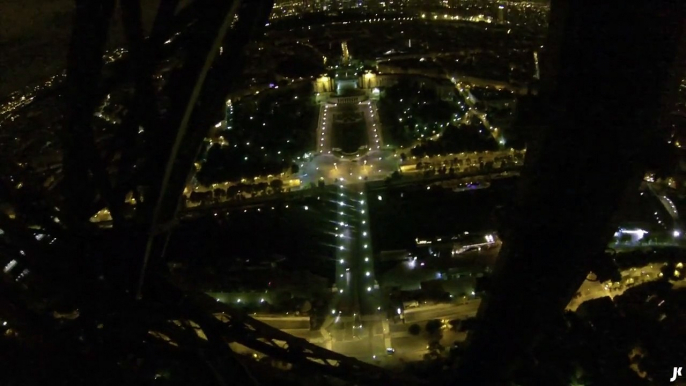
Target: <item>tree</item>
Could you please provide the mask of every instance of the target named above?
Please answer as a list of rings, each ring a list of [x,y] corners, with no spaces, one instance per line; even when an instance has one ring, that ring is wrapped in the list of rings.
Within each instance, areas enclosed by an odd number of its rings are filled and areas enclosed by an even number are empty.
[[[473,330],[476,325],[476,319],[475,317],[471,317],[462,321],[460,325],[460,331],[466,331]]]
[[[257,184],[256,183],[254,190],[256,192],[260,192],[265,193],[263,192],[267,189],[268,185],[266,182],[261,182]]]
[[[212,199],[213,196],[211,191],[206,191],[208,192],[203,192],[199,193],[200,200],[205,204],[209,203]]]
[[[190,201],[195,202],[199,202],[202,200],[202,196],[199,192],[193,191],[190,195]]]
[[[428,321],[425,327],[425,329],[427,333],[432,335],[437,333],[441,329],[442,325],[441,321],[437,319],[433,319],[433,320]]]
[[[418,170],[422,170],[422,169],[424,165],[422,162],[418,162],[416,166],[417,171]]]
[[[275,179],[270,182],[270,187],[276,192],[280,192],[283,186],[283,181],[279,179]]]
[[[239,191],[239,187],[236,185],[232,185],[227,188],[227,197],[232,199],[233,198],[237,195]]]
[[[415,157],[422,157],[427,154],[426,153],[425,149],[421,146],[414,146],[410,151],[411,155]]]
[[[458,331],[461,321],[458,319],[451,319],[449,323],[451,327],[451,330],[456,331]]]
[[[294,174],[298,173],[300,168],[299,167],[297,164],[293,163],[291,166],[291,173]]]
[[[404,162],[406,161],[407,157],[405,153],[401,153],[400,156],[401,161]]]
[[[622,243],[629,243],[632,241],[632,237],[631,235],[626,233],[622,233],[619,238],[619,241]]]
[[[237,185],[236,183],[237,190],[238,188],[238,193],[242,193],[246,191],[247,187],[247,185],[243,183],[238,183]]]
[[[679,279],[679,278],[675,276],[676,271],[676,266],[672,261],[661,268],[661,272],[663,275],[662,279],[665,281]],[[679,274],[681,274],[680,271]]]
[[[310,301],[309,300],[305,300],[301,305],[299,310],[301,314],[305,314],[309,313],[312,309],[312,306]]]
[[[431,341],[433,342],[429,342],[428,349],[429,351],[436,352],[442,352],[445,348],[445,347],[441,345],[439,341]]]
[[[421,331],[421,327],[417,324],[413,324],[409,326],[408,331],[411,335],[415,336],[419,335]]]
[[[426,337],[430,346],[435,343],[440,342],[443,336],[442,333],[442,323],[439,319],[434,319],[427,322],[425,329],[427,333]],[[431,350],[434,351],[436,350]]]

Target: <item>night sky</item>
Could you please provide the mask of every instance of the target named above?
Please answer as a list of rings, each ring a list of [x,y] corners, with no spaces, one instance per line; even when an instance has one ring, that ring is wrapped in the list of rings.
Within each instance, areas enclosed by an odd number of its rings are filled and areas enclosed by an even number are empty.
[[[67,49],[71,33],[72,16],[75,4],[74,0],[0,0],[0,100],[12,92],[39,82],[64,69]],[[154,16],[159,0],[142,0],[145,26],[150,24]],[[118,19],[119,11],[117,9],[109,46],[114,47],[122,44],[121,26]]]
[[[65,69],[66,54],[71,32],[71,23],[75,0],[0,0],[0,100],[12,92],[37,83]],[[141,0],[143,12],[144,24],[149,27],[154,17],[159,0]],[[117,9],[115,16],[109,44],[112,48],[123,45],[122,30]],[[537,2],[548,2],[548,0],[541,0]]]

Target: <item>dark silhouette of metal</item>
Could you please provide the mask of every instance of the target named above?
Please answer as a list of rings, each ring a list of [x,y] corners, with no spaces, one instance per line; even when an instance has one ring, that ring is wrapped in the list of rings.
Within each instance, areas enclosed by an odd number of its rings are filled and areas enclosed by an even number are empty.
[[[138,297],[142,296],[142,289],[145,272],[158,236],[168,231],[168,222],[175,220],[181,194],[189,176],[193,162],[198,152],[201,143],[212,123],[212,117],[216,111],[208,111],[206,106],[218,99],[221,103],[228,94],[228,90],[222,94],[207,81],[216,58],[238,10],[239,2],[224,2],[219,9],[204,7],[199,21],[204,25],[196,31],[184,67],[169,80],[168,88],[175,91],[171,94],[168,113],[162,117],[160,126],[155,130],[171,130],[175,135],[162,135],[158,137],[163,142],[147,149],[155,159],[168,160],[164,162],[152,162],[147,165],[151,181],[142,214],[150,223],[149,235],[146,244],[137,292]],[[226,69],[220,63],[216,63],[215,71]],[[236,44],[232,47],[241,47],[241,52],[244,46]],[[234,59],[240,52],[233,51]]]
[[[5,265],[11,258],[20,267],[10,272],[14,280],[0,280],[0,315],[22,333],[37,340],[48,339],[60,323],[39,313],[47,295],[56,294],[79,307],[78,337],[88,341],[99,334],[99,325],[120,327],[122,315],[141,324],[118,336],[146,337],[148,324],[166,333],[172,340],[202,352],[202,362],[220,383],[254,384],[258,382],[226,343],[235,342],[291,364],[298,370],[323,374],[358,384],[408,384],[408,379],[398,380],[375,367],[329,351],[271,327],[202,295],[188,295],[167,284],[159,274],[170,229],[175,225],[180,198],[201,143],[210,126],[221,119],[222,105],[239,78],[245,44],[264,26],[272,4],[268,1],[193,0],[179,10],[179,0],[161,1],[151,34],[144,39],[138,1],[122,0],[121,11],[130,54],[106,73],[103,56],[116,1],[78,0],[65,89],[68,105],[62,133],[64,178],[60,186],[64,201],[22,202],[17,208],[41,207],[27,220],[0,214],[0,227],[12,240],[14,247],[0,251]],[[530,146],[515,205],[504,213],[502,236],[505,241],[494,275],[493,285],[479,312],[480,323],[453,383],[471,385],[503,385],[539,335],[540,328],[558,317],[589,271],[595,266],[612,231],[608,225],[622,193],[638,185],[654,143],[661,142],[660,118],[670,106],[675,84],[676,66],[684,57],[684,4],[667,0],[641,0],[626,7],[625,2],[561,1],[553,1],[549,41],[542,63],[542,89],[538,104],[542,119]],[[130,81],[135,89],[124,119],[109,148],[98,148],[91,121],[96,106],[113,86]],[[87,220],[104,202],[114,217],[114,242],[104,243],[104,237]],[[178,59],[163,84],[153,81],[163,59],[172,55]],[[126,215],[122,199],[132,191],[138,202],[134,215]],[[52,242],[39,242],[33,229],[37,220]],[[108,246],[128,243],[126,247],[104,259]],[[31,307],[27,305],[28,291],[41,294]],[[191,321],[208,337],[206,343],[198,338]],[[2,196],[20,202],[22,198],[1,189]],[[33,273],[25,282],[20,280],[26,267]],[[168,323],[171,318],[179,321],[181,326]]]
[[[450,384],[489,385],[506,385],[519,364],[526,360],[537,337],[558,318],[587,275],[598,263],[613,232],[609,223],[624,192],[637,190],[648,162],[659,147],[652,144],[666,144],[666,131],[660,121],[673,106],[674,91],[683,75],[685,10],[683,2],[645,0],[630,3],[552,0],[550,30],[542,63],[542,89],[538,103],[538,113],[542,118],[533,132],[514,205],[502,215],[502,235],[504,242],[493,276],[493,286],[485,297],[478,313],[478,328],[469,339],[469,345],[457,377]]]
[[[117,1],[77,0],[64,92],[68,101],[62,130],[63,168],[56,201],[39,199],[21,204],[28,188],[14,196],[3,193],[0,197],[14,203],[20,217],[13,219],[0,212],[0,227],[13,242],[11,249],[0,246],[1,263],[18,265],[0,280],[0,316],[20,332],[28,345],[34,339],[41,353],[40,340],[53,340],[62,323],[37,311],[49,299],[49,309],[77,310],[75,340],[95,345],[119,346],[116,336],[124,336],[133,346],[151,341],[164,346],[169,343],[149,336],[149,332],[162,333],[185,351],[199,353],[191,358],[218,384],[255,385],[262,378],[252,370],[257,364],[235,353],[227,343],[235,342],[270,357],[291,364],[298,377],[332,377],[354,384],[405,384],[413,381],[398,379],[379,368],[330,351],[262,323],[207,296],[183,293],[160,274],[169,233],[176,223],[182,195],[202,143],[210,128],[221,119],[226,98],[234,91],[242,73],[245,47],[267,23],[273,0],[196,0],[182,4],[177,0],[162,0],[150,33],[145,37],[139,1],[123,0],[119,2],[128,52],[124,58],[107,66],[103,57]],[[93,123],[94,112],[106,95],[125,83],[131,93],[122,120],[111,140],[100,147]],[[113,217],[113,230],[104,233],[89,222],[90,216],[105,205]],[[137,202],[134,213],[127,213],[124,198],[132,192]],[[157,76],[165,65],[169,68],[162,82]],[[124,327],[121,320],[134,320],[139,323]],[[66,355],[80,356],[64,344]],[[207,339],[201,339],[195,330],[201,330]],[[24,268],[32,273],[24,279]],[[24,217],[24,210],[36,212]]]
[[[203,310],[212,310],[217,319],[223,326],[220,330],[223,337],[229,341],[239,343],[253,350],[263,353],[269,357],[289,363],[299,367],[303,370],[321,374],[326,374],[355,384],[376,385],[382,384],[419,385],[420,382],[409,377],[402,377],[369,364],[326,349],[272,327],[265,323],[247,316],[242,312],[238,311],[207,296],[202,296],[194,299],[194,304],[201,305]]]
[[[104,63],[103,56],[108,35],[109,24],[116,2],[111,0],[101,2],[77,1],[73,29],[67,64],[67,102],[70,108],[65,118],[65,127],[61,134],[63,145],[63,166],[65,183],[70,187],[71,194],[66,197],[70,218],[69,222],[76,227],[89,217],[90,207],[83,203],[92,203],[92,189],[96,184],[106,196],[111,191],[100,155],[96,152],[95,141],[91,125],[94,110],[99,101],[97,97],[97,87]],[[98,180],[93,182],[95,175]]]

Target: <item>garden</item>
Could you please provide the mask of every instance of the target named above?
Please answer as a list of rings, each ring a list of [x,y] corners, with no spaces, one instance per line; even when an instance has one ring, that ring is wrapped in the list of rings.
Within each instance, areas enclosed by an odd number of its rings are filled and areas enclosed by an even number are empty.
[[[204,185],[215,183],[248,179],[259,176],[276,175],[288,170],[307,152],[314,148],[315,127],[318,110],[314,101],[311,84],[282,89],[273,88],[256,95],[244,98],[234,103],[233,110],[232,125],[218,134],[224,139],[224,142],[210,144],[200,170],[196,176],[198,182]]]

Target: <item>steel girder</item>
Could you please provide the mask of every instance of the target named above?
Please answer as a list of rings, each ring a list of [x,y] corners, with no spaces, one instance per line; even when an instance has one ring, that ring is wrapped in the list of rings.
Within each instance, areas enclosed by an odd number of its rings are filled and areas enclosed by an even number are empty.
[[[296,337],[249,316],[243,312],[225,304],[217,302],[214,298],[205,295],[193,296],[189,301],[205,310],[211,309],[216,318],[216,323],[221,327],[217,328],[228,342],[235,342],[253,350],[275,359],[290,363],[299,368],[330,376],[360,385],[423,385],[420,381],[409,376],[400,376],[375,366],[347,356],[325,349],[302,338]]]
[[[88,68],[82,70],[78,61],[71,62],[76,69],[69,74],[67,84],[72,93],[73,123],[68,124],[65,131],[77,138],[67,150],[65,169],[67,187],[77,183],[81,190],[70,199],[70,208],[77,214],[74,223],[79,224],[89,212],[82,207],[91,200],[89,190],[97,190],[112,210],[115,228],[120,228],[124,220],[120,209],[123,196],[130,188],[144,188],[144,199],[137,211],[137,222],[143,226],[145,238],[140,255],[143,259],[135,289],[139,298],[145,295],[145,278],[148,271],[162,262],[168,231],[174,224],[178,211],[180,197],[203,139],[239,78],[244,47],[265,24],[272,6],[272,1],[228,1],[196,0],[184,9],[176,11],[177,1],[162,2],[150,36],[146,40],[142,36],[139,4],[131,0],[122,0],[122,14],[126,34],[130,47],[125,64],[108,79],[101,74],[103,45],[89,46],[75,32],[72,52],[92,58]],[[200,296],[190,303],[195,315],[218,313],[227,316],[222,320],[202,317],[204,325],[213,324],[225,342],[236,342],[276,359],[291,363],[297,367],[360,384],[407,384],[408,380],[401,380],[377,367],[327,350],[265,324],[208,297]],[[127,73],[127,68],[133,70],[134,98],[115,141],[120,155],[114,168],[115,180],[110,187],[106,168],[93,169],[85,159],[101,156],[95,153],[81,153],[93,143],[86,131],[96,101]],[[164,43],[183,30],[189,51],[181,69],[172,75],[163,90],[155,90],[150,82],[156,65],[168,50]],[[95,7],[95,2],[84,1],[83,13],[77,15],[77,20],[98,31],[99,42],[107,38],[107,30],[88,24],[88,19],[97,16],[98,26],[107,25],[112,14],[113,1]],[[140,125],[145,125],[150,143],[145,150],[148,154],[137,154],[134,142]],[[142,157],[148,161],[141,164],[143,172],[131,170]],[[86,107],[81,100],[83,95],[91,95],[92,99]],[[166,102],[166,112],[159,110],[160,98]],[[218,56],[219,46],[225,46],[224,55]],[[96,176],[97,180],[92,182],[83,176]],[[231,354],[224,349],[222,356]]]
[[[685,5],[667,0],[634,2],[630,8],[617,1],[606,2],[553,0],[551,8],[551,25],[542,70],[543,84],[537,114],[543,117],[540,131],[530,142],[519,188],[512,207],[507,209],[502,217],[502,235],[504,242],[493,274],[493,282],[478,311],[479,325],[468,340],[469,344],[460,371],[450,384],[467,384],[477,386],[497,386],[509,384],[513,370],[526,358],[538,337],[561,317],[567,304],[601,257],[613,232],[610,221],[624,192],[638,189],[648,160],[655,155],[649,145],[653,143],[667,144],[662,120],[665,111],[672,108],[675,88],[683,74]]]

